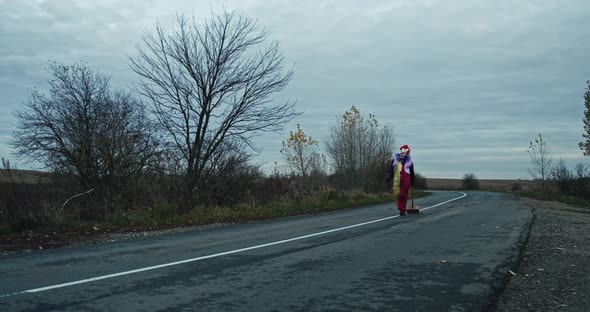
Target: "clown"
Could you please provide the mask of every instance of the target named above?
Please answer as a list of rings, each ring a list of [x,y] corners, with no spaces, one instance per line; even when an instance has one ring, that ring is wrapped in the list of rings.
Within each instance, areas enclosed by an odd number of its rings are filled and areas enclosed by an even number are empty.
[[[415,185],[414,166],[410,154],[410,149],[408,145],[404,145],[400,147],[400,152],[395,154],[393,161],[392,159],[391,169],[393,172],[393,190],[394,198],[396,201],[400,216],[406,215],[406,209],[408,194],[410,187]]]

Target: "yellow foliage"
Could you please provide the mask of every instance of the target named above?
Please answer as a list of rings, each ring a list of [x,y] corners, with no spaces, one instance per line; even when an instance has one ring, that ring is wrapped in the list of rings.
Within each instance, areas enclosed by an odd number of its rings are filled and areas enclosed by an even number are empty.
[[[311,136],[307,136],[302,130],[300,125],[298,123],[296,131],[290,131],[289,139],[286,141],[282,141],[282,146],[281,152],[292,167],[303,176],[307,175],[308,168],[316,154],[315,150],[319,144],[317,140],[314,140]]]
[[[286,146],[289,148],[296,147],[300,147],[304,145],[318,145],[318,141],[314,140],[313,140],[311,136],[306,136],[298,123],[297,127],[297,131],[290,131],[290,136],[287,142],[286,141]],[[285,146],[285,142],[283,142],[283,146]]]
[[[360,110],[353,105],[350,110],[351,111],[346,111],[343,116],[343,126],[347,128],[352,128],[356,127],[357,124],[362,124],[364,120],[360,113]]]

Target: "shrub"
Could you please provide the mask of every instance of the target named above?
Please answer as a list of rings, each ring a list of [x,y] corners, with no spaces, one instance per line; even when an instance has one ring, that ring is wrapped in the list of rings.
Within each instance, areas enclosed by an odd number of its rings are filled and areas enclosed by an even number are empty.
[[[523,188],[521,184],[517,183],[513,183],[511,187],[511,190],[516,192],[524,190],[523,189]]]
[[[469,174],[465,174],[462,180],[462,188],[466,190],[479,190],[480,188],[479,180],[478,179],[474,174],[470,173]]]
[[[425,190],[423,189],[428,189],[427,178],[418,173],[416,173],[415,176],[415,188],[418,189]]]
[[[551,173],[553,180],[557,185],[561,193],[565,195],[570,195],[573,193],[574,189],[575,178],[573,173],[567,168],[563,160],[560,159],[559,163],[552,169]]]

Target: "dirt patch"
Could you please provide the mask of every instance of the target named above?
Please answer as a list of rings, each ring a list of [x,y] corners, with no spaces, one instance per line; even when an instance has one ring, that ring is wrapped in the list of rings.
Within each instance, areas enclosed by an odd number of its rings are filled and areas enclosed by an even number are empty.
[[[29,252],[33,250],[38,250],[77,246],[117,241],[140,237],[153,236],[157,236],[169,233],[185,232],[190,231],[199,231],[214,228],[224,224],[210,224],[204,225],[180,227],[146,231],[120,232],[115,233],[103,231],[99,228],[95,227],[91,227],[87,229],[77,229],[77,231],[61,233],[49,232],[39,232],[27,231],[21,234],[17,234],[0,236],[0,255],[4,255]]]
[[[27,231],[25,233],[0,236],[0,252],[4,255],[11,253],[24,252],[28,252],[32,250],[52,249],[53,248],[65,247],[85,243],[99,237],[100,234],[80,233],[68,233],[64,234]]]
[[[522,256],[520,264],[508,282],[505,289],[500,295],[493,311],[587,311],[590,306],[590,239],[590,209],[556,202],[549,202],[530,199],[526,198],[524,203],[533,209],[534,219],[528,241],[522,252]]]

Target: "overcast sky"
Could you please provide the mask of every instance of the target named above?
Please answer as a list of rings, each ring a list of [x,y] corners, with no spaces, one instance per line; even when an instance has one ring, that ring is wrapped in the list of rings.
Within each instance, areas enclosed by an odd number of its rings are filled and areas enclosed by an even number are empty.
[[[7,158],[25,170],[29,165],[14,156],[9,142],[14,128],[13,112],[19,108],[31,88],[47,89],[48,74],[45,70],[48,59],[68,64],[82,61],[112,77],[113,86],[124,88],[138,79],[129,68],[128,58],[135,55],[142,33],[153,31],[156,21],[167,27],[172,25],[177,13],[193,15],[199,20],[223,9],[237,10],[267,28],[279,42],[288,63],[297,69],[288,88],[274,98],[278,101],[294,100],[302,114],[281,133],[262,136],[256,141],[261,153],[254,159],[268,171],[272,170],[275,161],[281,163],[281,141],[288,138],[288,132],[299,123],[304,131],[324,144],[330,127],[354,104],[363,115],[374,114],[380,123],[389,123],[395,128],[398,144],[410,144],[417,171],[428,178],[460,178],[468,172],[480,178],[529,179],[530,161],[526,152],[529,141],[542,132],[555,160],[563,159],[570,167],[579,162],[590,163],[576,145],[582,138],[583,96],[590,73],[590,0],[545,1],[541,0],[482,1],[472,0],[387,0],[199,1],[102,0],[98,1],[42,1],[0,0],[0,157]]]

